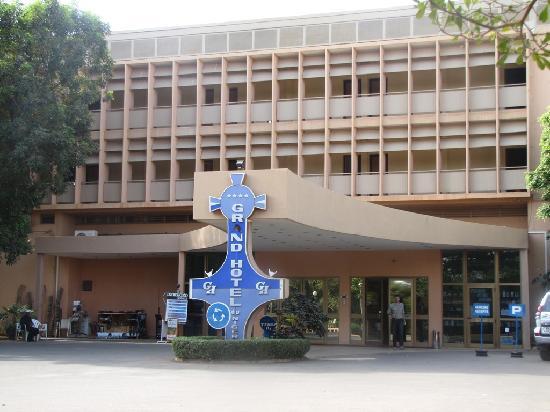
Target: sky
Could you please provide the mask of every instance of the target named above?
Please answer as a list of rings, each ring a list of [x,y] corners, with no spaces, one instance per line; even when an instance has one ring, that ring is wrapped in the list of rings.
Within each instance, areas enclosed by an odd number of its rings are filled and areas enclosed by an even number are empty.
[[[171,27],[256,19],[326,13],[386,8],[412,5],[414,0],[283,0],[146,0],[59,0],[63,3],[74,4],[84,10],[90,11],[109,23],[112,31],[118,31],[149,28]]]

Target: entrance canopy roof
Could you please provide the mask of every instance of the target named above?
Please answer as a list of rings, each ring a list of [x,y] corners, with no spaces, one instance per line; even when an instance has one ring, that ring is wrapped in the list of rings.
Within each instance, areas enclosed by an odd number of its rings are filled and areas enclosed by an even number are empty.
[[[255,210],[251,217],[252,249],[258,251],[340,251],[491,248],[496,249],[527,249],[527,230],[433,217],[395,209],[348,197],[322,188],[299,177],[286,169],[267,170],[247,171],[244,184],[250,187],[255,195],[267,194],[267,210]],[[84,237],[65,236],[36,238],[36,253],[87,258],[163,256],[175,255],[180,251],[225,251],[225,234],[226,220],[220,212],[210,213],[209,208],[209,196],[219,197],[227,186],[231,185],[230,172],[203,172],[195,174],[193,213],[194,219],[209,225],[200,229],[180,234],[157,234]]]
[[[489,248],[523,249],[527,247],[527,232],[521,229],[466,222],[429,216],[390,208],[339,194],[302,179],[287,169],[247,171],[244,182],[256,195],[267,194],[267,210],[255,210],[252,219],[253,249],[258,251],[343,250],[438,249]],[[231,183],[230,172],[204,172],[195,174],[193,213],[194,219],[225,230],[226,220],[220,212],[210,213],[209,208],[209,196],[219,197],[225,188]]]

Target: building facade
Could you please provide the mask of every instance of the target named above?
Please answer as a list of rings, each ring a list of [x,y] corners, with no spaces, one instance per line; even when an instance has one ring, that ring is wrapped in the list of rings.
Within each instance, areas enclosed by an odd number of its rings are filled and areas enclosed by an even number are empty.
[[[147,313],[147,335],[154,335],[154,315],[163,311],[162,294],[221,265],[224,246],[221,218],[208,212],[207,199],[229,184],[229,172],[243,167],[255,193],[266,193],[272,204],[253,221],[253,246],[259,267],[273,269],[291,280],[291,289],[315,297],[330,318],[325,343],[387,345],[390,333],[386,309],[391,298],[399,293],[406,300],[408,345],[429,346],[438,332],[445,346],[477,346],[479,321],[470,317],[471,303],[490,303],[492,310],[487,322],[485,342],[497,348],[511,346],[516,326],[506,310],[509,303],[523,303],[532,308],[539,291],[532,287],[531,279],[548,269],[547,224],[536,219],[537,198],[525,188],[524,173],[536,167],[540,154],[538,117],[547,109],[550,74],[530,63],[518,66],[513,55],[503,66],[497,66],[498,53],[493,42],[470,42],[441,35],[429,21],[416,19],[413,7],[384,10],[116,33],[109,38],[115,65],[104,99],[92,108],[92,136],[99,150],[79,169],[63,194],[49,196],[33,215],[34,254],[23,257],[15,267],[0,266],[0,304],[31,300],[43,321],[51,321],[57,295],[63,318],[70,318],[73,300],[81,301],[95,329],[99,312],[142,310]],[[186,334],[209,334],[202,302],[192,302]],[[531,311],[521,329],[522,345],[529,347]]]

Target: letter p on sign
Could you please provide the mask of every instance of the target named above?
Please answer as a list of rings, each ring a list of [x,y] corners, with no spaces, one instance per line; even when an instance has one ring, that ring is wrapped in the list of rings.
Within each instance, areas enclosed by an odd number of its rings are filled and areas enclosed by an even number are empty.
[[[510,311],[510,315],[516,317],[522,317],[524,316],[525,306],[522,304],[510,304],[509,311]]]

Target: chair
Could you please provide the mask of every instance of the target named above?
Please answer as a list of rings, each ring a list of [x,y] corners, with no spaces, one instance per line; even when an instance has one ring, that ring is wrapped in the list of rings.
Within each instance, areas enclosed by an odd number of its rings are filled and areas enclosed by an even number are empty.
[[[37,335],[37,340],[40,340],[41,338],[46,339],[48,339],[48,326],[46,323],[42,323],[38,329],[39,329],[39,333]],[[43,334],[43,337],[40,335]]]
[[[65,329],[66,331],[66,337],[69,337],[71,333],[71,324],[70,319],[61,319],[58,325],[58,337],[61,337],[61,330]]]
[[[21,340],[25,342],[27,341],[28,333],[26,329],[26,327],[21,328],[21,325],[18,321],[16,324],[16,340]]]

